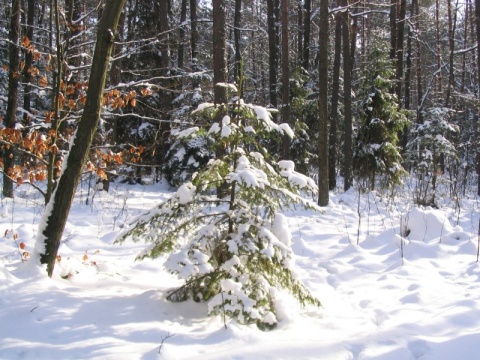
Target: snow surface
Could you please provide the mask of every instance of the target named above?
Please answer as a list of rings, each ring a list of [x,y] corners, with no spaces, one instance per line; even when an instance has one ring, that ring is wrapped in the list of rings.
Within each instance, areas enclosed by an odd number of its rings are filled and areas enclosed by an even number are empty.
[[[480,359],[480,266],[476,261],[478,224],[479,220],[478,199],[463,199],[461,211],[457,213],[446,197],[438,210],[414,208],[406,194],[390,202],[386,197],[363,194],[359,204],[356,191],[333,195],[324,215],[296,208],[278,215],[272,232],[280,233],[290,229],[291,237],[281,238],[284,243],[292,242],[295,259],[295,273],[322,302],[321,309],[302,309],[283,291],[276,304],[278,316],[281,320],[276,330],[263,332],[252,326],[243,326],[228,320],[225,327],[222,316],[206,317],[207,305],[203,303],[170,303],[165,298],[166,291],[180,284],[177,278],[163,271],[164,258],[134,262],[135,257],[146,245],[139,243],[112,244],[123,225],[173,194],[165,185],[135,185],[111,184],[109,193],[99,192],[93,198],[86,183],[82,183],[68,220],[60,250],[61,260],[57,265],[52,280],[33,261],[21,262],[19,243],[24,241],[27,251],[33,251],[43,208],[41,199],[34,190],[24,185],[17,189],[15,200],[1,199],[0,207],[0,359],[338,359],[379,360],[416,359],[439,360]],[[178,196],[190,196],[186,188],[176,192]]]

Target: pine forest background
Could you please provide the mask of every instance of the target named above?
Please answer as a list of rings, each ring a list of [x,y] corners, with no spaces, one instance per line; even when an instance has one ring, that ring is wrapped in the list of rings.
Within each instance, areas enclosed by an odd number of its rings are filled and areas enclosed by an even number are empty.
[[[293,140],[265,141],[271,157],[295,160],[297,170],[316,179],[319,185],[319,205],[327,205],[329,191],[344,191],[355,185],[360,191],[392,189],[409,176],[414,203],[435,206],[439,184],[445,184],[453,199],[460,199],[469,190],[480,191],[478,125],[480,48],[480,0],[381,0],[369,1],[333,0],[265,0],[126,0],[117,29],[111,29],[114,45],[104,94],[101,118],[83,175],[104,183],[104,189],[112,177],[121,175],[129,181],[140,181],[145,176],[167,179],[172,186],[180,186],[199,167],[217,154],[206,131],[180,140],[170,134],[192,126],[209,127],[212,120],[192,113],[200,103],[221,104],[241,97],[245,102],[276,109],[274,122],[290,124],[297,134]],[[15,184],[28,183],[42,193],[47,204],[56,185],[71,138],[81,118],[85,102],[98,23],[103,11],[104,1],[76,0],[2,0],[0,23],[0,102],[3,196],[12,197]],[[213,86],[219,83],[236,84],[236,92],[225,86]]]

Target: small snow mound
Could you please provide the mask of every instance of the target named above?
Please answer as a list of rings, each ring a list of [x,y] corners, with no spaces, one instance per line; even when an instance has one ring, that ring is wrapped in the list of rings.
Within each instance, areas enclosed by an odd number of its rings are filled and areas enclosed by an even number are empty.
[[[402,227],[401,231],[408,239],[428,242],[445,236],[454,232],[454,228],[450,223],[444,212],[440,210],[414,208],[402,217],[401,221]]]
[[[404,249],[405,258],[409,260],[422,259],[436,259],[440,256],[441,250],[437,243],[430,243],[428,244],[421,241],[413,240],[412,239]]]

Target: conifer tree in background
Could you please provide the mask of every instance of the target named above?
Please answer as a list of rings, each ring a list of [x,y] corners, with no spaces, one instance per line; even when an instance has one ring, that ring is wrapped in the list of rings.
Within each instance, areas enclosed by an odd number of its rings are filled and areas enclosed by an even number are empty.
[[[408,163],[412,166],[413,172],[416,176],[416,186],[413,194],[415,203],[419,205],[430,206],[436,206],[437,179],[441,173],[441,158],[446,163],[453,159],[457,161],[457,152],[455,146],[449,139],[454,134],[459,132],[459,127],[450,121],[454,112],[451,108],[434,107],[426,110],[422,116],[424,120],[422,124],[417,124],[412,130],[412,139],[407,145],[405,157]]]
[[[235,318],[241,323],[253,323],[262,329],[273,328],[277,322],[274,306],[277,290],[281,288],[289,290],[303,304],[320,305],[319,301],[293,276],[293,255],[291,247],[291,236],[286,218],[278,210],[291,204],[301,204],[309,208],[320,210],[315,203],[300,196],[298,191],[317,192],[317,186],[313,180],[295,171],[293,161],[281,161],[272,164],[268,153],[263,146],[265,138],[294,135],[288,124],[275,124],[266,108],[237,101],[233,103],[216,106],[209,104],[200,105],[197,111],[208,117],[211,125],[207,132],[214,141],[212,149],[222,146],[224,150],[220,156],[201,167],[191,182],[184,183],[171,198],[138,219],[134,227],[120,237],[118,241],[122,242],[130,238],[136,241],[145,240],[151,243],[138,258],[155,258],[165,253],[171,253],[166,262],[166,269],[184,279],[184,284],[179,288],[170,292],[168,298],[173,301],[192,299],[196,301],[208,301],[208,314],[220,314]],[[172,134],[179,139],[194,137],[203,130],[198,127],[191,127]],[[226,197],[217,198],[215,190],[223,183]],[[218,111],[229,111],[219,122],[214,122]]]
[[[405,111],[399,110],[397,96],[392,92],[394,68],[388,57],[388,52],[384,43],[378,42],[371,48],[367,57],[369,65],[366,70],[363,81],[363,88],[365,92],[359,111],[360,123],[354,151],[354,173],[361,186],[366,190],[374,190],[377,175],[381,176],[382,185],[387,188],[401,183],[401,177],[406,174],[401,164],[402,159],[398,145],[400,131],[404,129],[408,122]],[[365,181],[362,185],[360,180]]]

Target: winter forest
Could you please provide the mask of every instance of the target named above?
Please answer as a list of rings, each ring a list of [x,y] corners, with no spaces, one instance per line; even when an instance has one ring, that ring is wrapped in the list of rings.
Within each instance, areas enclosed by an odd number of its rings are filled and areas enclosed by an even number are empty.
[[[372,359],[477,359],[480,352],[480,119],[480,0],[0,0],[0,359]]]

